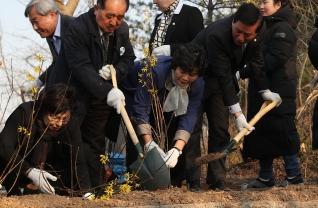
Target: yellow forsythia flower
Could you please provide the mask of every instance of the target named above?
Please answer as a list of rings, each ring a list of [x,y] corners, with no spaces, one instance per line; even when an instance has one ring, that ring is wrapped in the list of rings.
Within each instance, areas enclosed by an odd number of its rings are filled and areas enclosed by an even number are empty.
[[[40,54],[39,55],[35,54],[34,57],[36,61],[41,62],[43,61],[44,56]]]
[[[119,189],[120,189],[119,193],[123,195],[128,194],[131,190],[131,186],[127,184],[122,184],[124,185],[120,185]]]
[[[36,73],[40,73],[42,70],[40,66],[36,66],[35,68],[34,66],[34,70]]]
[[[109,158],[104,155],[100,155],[100,160],[102,164],[106,164],[106,162],[109,162]]]
[[[34,81],[35,79],[35,77],[29,73],[27,75],[27,79],[30,81]]]
[[[38,92],[38,88],[36,87],[31,86],[30,88],[30,92],[33,94],[36,94]]]

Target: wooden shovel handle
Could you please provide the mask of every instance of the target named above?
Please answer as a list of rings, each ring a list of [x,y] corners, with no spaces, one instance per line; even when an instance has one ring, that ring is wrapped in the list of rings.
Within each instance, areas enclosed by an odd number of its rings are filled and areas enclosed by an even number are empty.
[[[139,141],[138,138],[135,132],[133,127],[126,110],[122,101],[120,108],[120,112],[126,126],[129,134],[130,135],[132,140],[135,146],[136,145],[140,142]],[[113,86],[117,88],[116,72],[113,66],[113,65],[108,66],[110,67],[111,74]],[[143,158],[144,156],[142,152],[139,152],[140,157]]]
[[[260,111],[257,113],[249,123],[250,126],[252,127],[268,112],[275,107],[281,102],[281,98],[277,98],[276,100],[272,102],[270,101],[265,101],[261,107]],[[249,131],[245,128],[243,128],[233,139],[234,141],[235,139],[237,143],[242,137],[243,139],[244,135]]]

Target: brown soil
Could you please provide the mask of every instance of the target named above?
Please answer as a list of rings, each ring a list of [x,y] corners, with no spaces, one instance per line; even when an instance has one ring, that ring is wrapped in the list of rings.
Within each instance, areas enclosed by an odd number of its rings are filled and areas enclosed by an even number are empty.
[[[84,200],[77,197],[72,198],[61,196],[37,195],[30,195],[19,197],[16,196],[0,198],[0,207],[8,207],[12,208],[21,207],[127,207],[146,206],[150,207],[159,206],[170,207],[165,205],[176,205],[190,207],[277,207],[277,203],[293,203],[283,207],[311,207],[316,206],[317,201],[312,200],[318,200],[318,189],[315,171],[310,171],[302,167],[303,175],[305,182],[305,186],[294,185],[284,188],[274,188],[267,190],[241,191],[241,186],[253,180],[257,177],[258,165],[257,161],[243,164],[235,165],[228,172],[228,176],[226,182],[233,191],[210,191],[202,178],[202,191],[196,192],[187,191],[185,187],[179,188],[170,188],[166,190],[152,191],[133,191],[126,195],[115,194],[109,201],[96,200],[92,201]],[[284,178],[283,164],[281,160],[276,160],[274,164],[276,183],[281,182]],[[211,203],[203,205],[203,203]]]

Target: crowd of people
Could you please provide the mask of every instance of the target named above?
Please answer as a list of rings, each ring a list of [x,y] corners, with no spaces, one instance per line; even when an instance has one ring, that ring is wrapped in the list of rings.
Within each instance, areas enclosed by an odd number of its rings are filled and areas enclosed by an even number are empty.
[[[201,156],[200,139],[204,112],[208,120],[208,153],[219,153],[230,141],[229,126],[229,116],[234,115],[238,132],[244,128],[248,129],[243,146],[243,158],[259,159],[260,166],[259,177],[254,181],[243,186],[241,190],[277,187],[284,187],[293,184],[304,185],[297,157],[300,146],[300,139],[295,125],[296,105],[296,84],[297,38],[295,32],[298,22],[293,6],[288,0],[259,0],[259,8],[251,3],[243,3],[233,15],[213,22],[205,27],[202,14],[198,8],[187,5],[181,0],[152,0],[162,13],[155,17],[155,23],[149,41],[150,53],[157,57],[156,65],[150,70],[151,75],[142,72],[145,67],[145,61],[137,61],[129,37],[129,27],[124,18],[129,6],[129,0],[97,0],[96,5],[76,18],[61,14],[53,0],[31,0],[26,7],[24,15],[29,19],[33,28],[41,37],[46,39],[53,57],[53,62],[37,79],[25,86],[27,94],[32,87],[42,88],[36,100],[23,103],[17,107],[9,117],[0,135],[0,172],[5,178],[2,184],[8,189],[8,195],[22,195],[21,188],[25,188],[23,194],[35,194],[39,193],[64,195],[69,194],[71,189],[80,195],[99,192],[105,185],[105,167],[100,161],[100,156],[105,154],[105,138],[116,142],[120,123],[121,103],[124,103],[145,153],[156,148],[170,172],[170,185],[181,188],[182,181],[186,179],[188,191],[201,191],[201,167],[194,164],[194,159]],[[225,181],[226,176],[225,157],[208,163],[206,182],[212,190],[231,191]],[[165,146],[160,145],[154,131],[157,117],[154,113],[153,96],[145,85],[156,90],[164,121],[167,125]],[[279,104],[262,118],[254,127],[246,121],[253,118],[265,100],[272,102],[278,99],[282,100]],[[274,159],[283,156],[287,178],[281,184],[275,184],[272,164]],[[242,112],[238,96],[240,79],[249,79],[248,96],[248,109],[246,117]],[[139,155],[129,137],[126,142],[126,166],[130,166]],[[309,45],[309,56],[316,68],[318,45],[314,35]],[[111,66],[114,66],[118,88],[112,85]],[[317,138],[317,123],[314,119],[313,134]],[[317,140],[313,139],[313,148],[317,148]]]

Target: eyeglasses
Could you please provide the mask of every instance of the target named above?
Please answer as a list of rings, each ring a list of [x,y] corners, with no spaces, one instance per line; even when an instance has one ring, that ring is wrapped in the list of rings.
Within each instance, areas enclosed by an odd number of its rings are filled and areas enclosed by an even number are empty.
[[[55,116],[51,114],[49,114],[49,116],[51,120],[52,121],[56,122],[60,122],[61,120],[62,123],[66,123],[69,122],[69,121],[71,117],[70,115],[66,116],[63,118]]]

